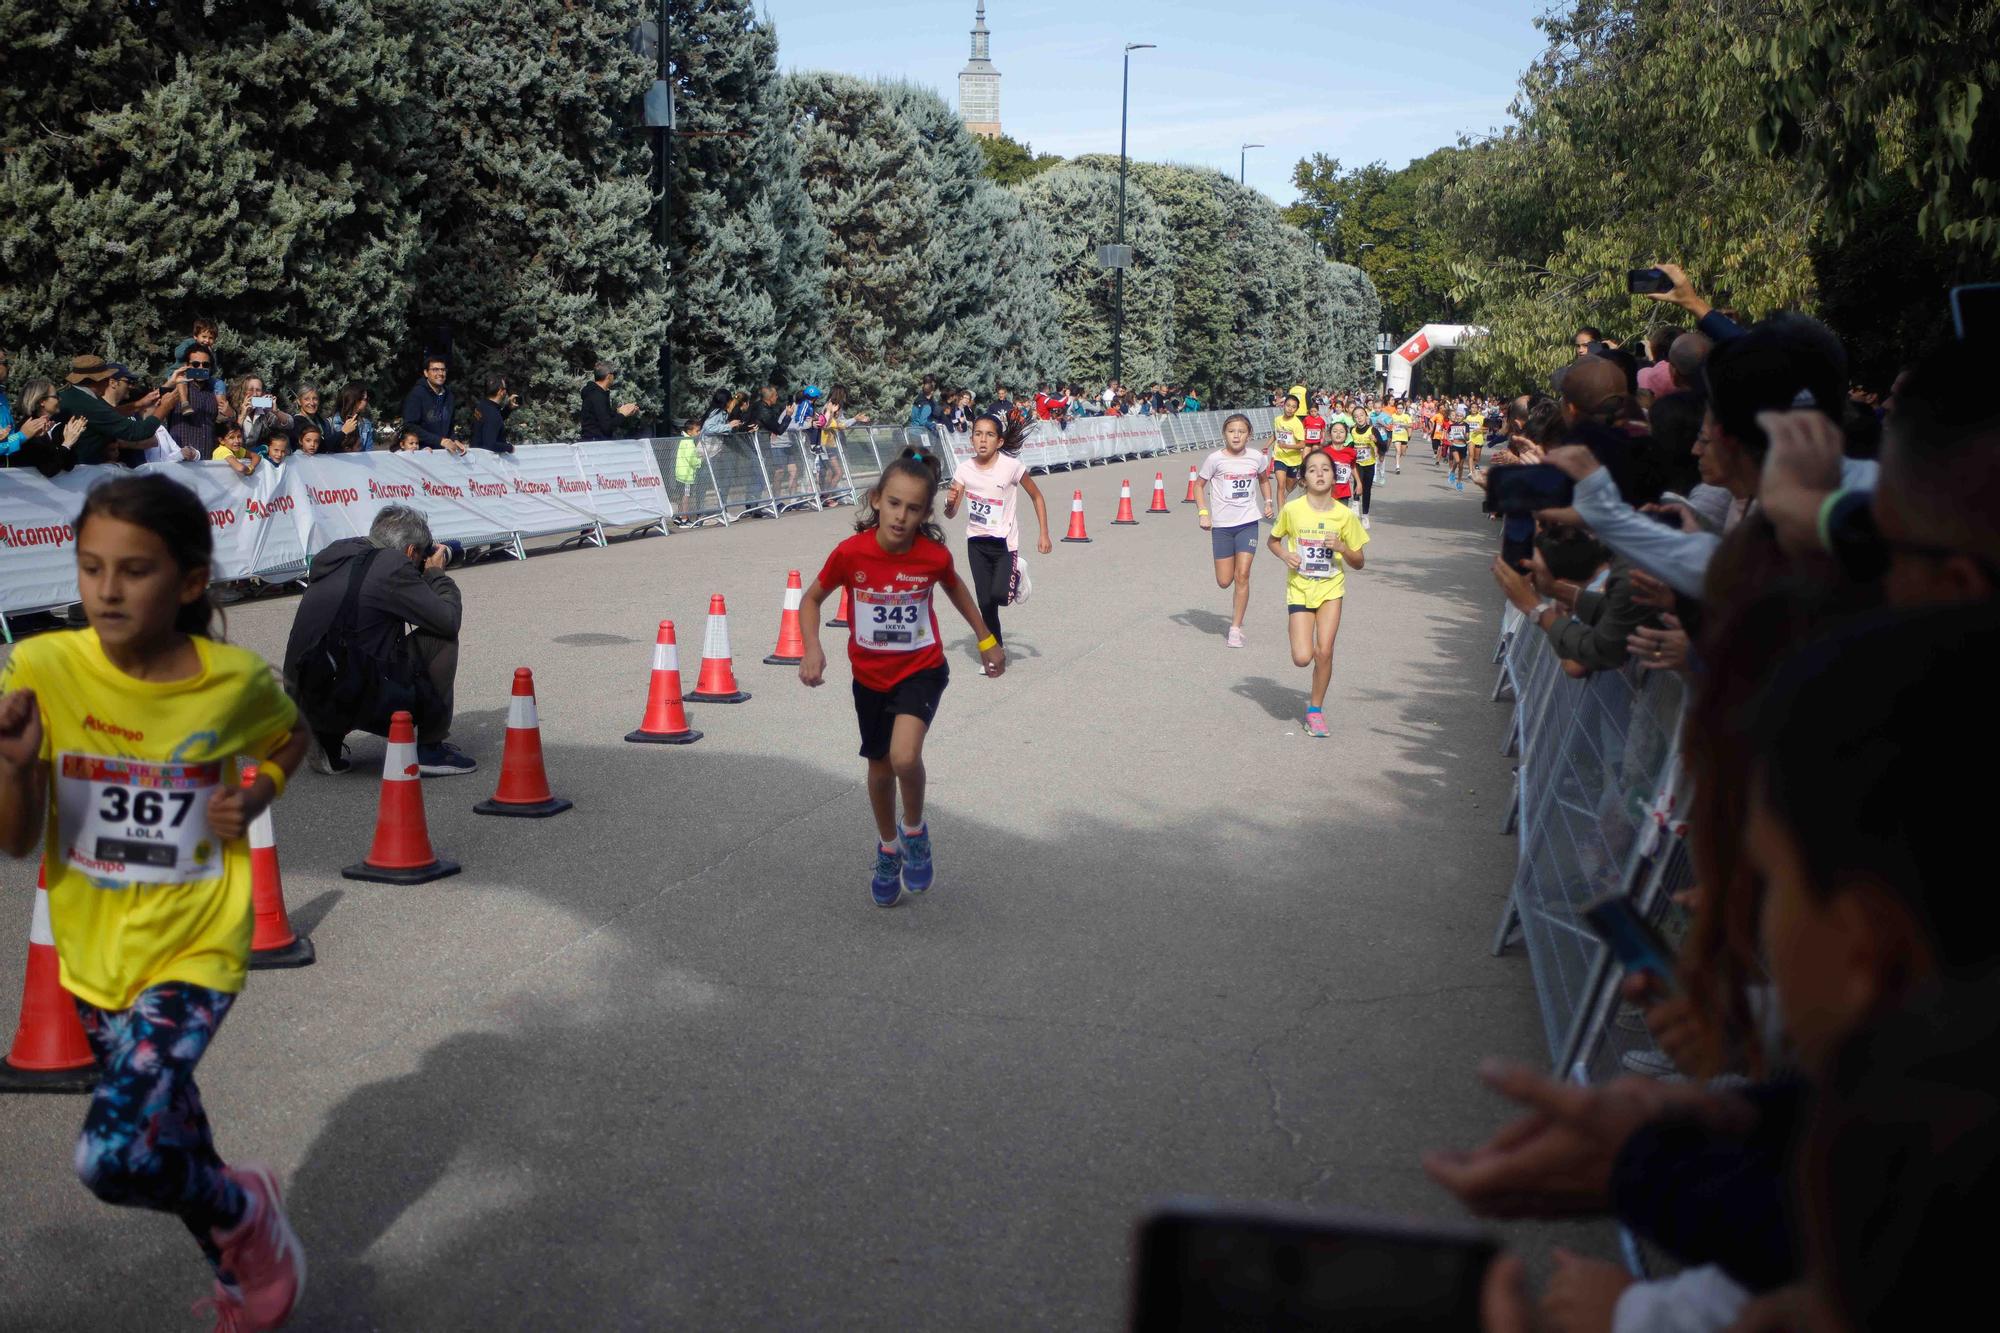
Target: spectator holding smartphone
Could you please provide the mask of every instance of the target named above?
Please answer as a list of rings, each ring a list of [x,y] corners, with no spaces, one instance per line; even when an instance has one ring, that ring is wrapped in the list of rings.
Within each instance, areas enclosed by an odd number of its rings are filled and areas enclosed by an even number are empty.
[[[227,396],[217,386],[213,351],[206,343],[190,340],[185,357],[174,378],[180,388],[180,402],[168,414],[167,427],[173,440],[185,450],[193,450],[193,458],[206,458],[213,454],[217,443],[217,424],[232,417],[232,408]]]
[[[261,456],[265,451],[265,439],[270,432],[281,428],[288,432],[293,428],[293,419],[290,414],[277,409],[275,397],[269,394],[261,377],[247,374],[241,382],[241,413],[238,419],[242,427],[245,447]]]
[[[613,407],[610,391],[616,375],[616,368],[604,361],[594,363],[592,382],[582,389],[581,418],[581,438],[586,441],[615,439],[620,435],[624,427],[639,410],[637,403],[629,401]]]

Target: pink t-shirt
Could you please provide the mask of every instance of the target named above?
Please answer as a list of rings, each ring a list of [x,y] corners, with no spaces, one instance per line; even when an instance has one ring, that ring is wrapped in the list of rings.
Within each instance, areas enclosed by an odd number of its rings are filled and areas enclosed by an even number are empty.
[[[1199,477],[1209,484],[1211,526],[1215,528],[1233,527],[1258,521],[1262,516],[1262,498],[1256,481],[1270,469],[1270,455],[1248,447],[1240,454],[1232,454],[1226,448],[1212,451],[1200,466]]]
[[[1027,473],[1027,467],[1017,458],[997,452],[986,467],[970,460],[959,469],[954,479],[965,484],[964,502],[968,518],[967,537],[996,537],[1005,539],[1010,550],[1017,549],[1019,540],[1016,504],[1020,481]]]

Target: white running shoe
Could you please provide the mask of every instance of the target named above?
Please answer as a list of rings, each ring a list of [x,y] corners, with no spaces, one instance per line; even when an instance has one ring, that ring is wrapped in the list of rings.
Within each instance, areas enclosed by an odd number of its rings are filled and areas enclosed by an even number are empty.
[[[1245,637],[1240,627],[1232,626],[1228,631],[1226,638],[1227,647],[1235,648],[1242,648],[1246,646]]]
[[[1361,518],[1361,523],[1365,531],[1370,529],[1370,516],[1365,514]]]

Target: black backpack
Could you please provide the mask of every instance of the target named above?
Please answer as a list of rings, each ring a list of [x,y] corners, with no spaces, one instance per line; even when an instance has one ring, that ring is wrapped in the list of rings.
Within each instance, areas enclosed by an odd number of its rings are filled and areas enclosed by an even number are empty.
[[[340,607],[324,635],[303,654],[296,671],[300,706],[316,731],[362,731],[386,736],[393,713],[406,710],[419,720],[442,702],[434,684],[406,635],[396,635],[386,656],[369,649],[361,639],[358,614],[360,594],[371,565],[383,551],[369,550],[350,572]]]

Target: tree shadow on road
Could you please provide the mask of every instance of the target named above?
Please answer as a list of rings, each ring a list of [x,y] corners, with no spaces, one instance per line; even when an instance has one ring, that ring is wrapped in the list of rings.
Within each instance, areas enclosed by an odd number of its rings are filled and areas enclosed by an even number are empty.
[[[1256,704],[1275,720],[1300,723],[1310,696],[1307,689],[1291,687],[1269,677],[1247,677],[1230,687],[1233,693]]]
[[[1205,634],[1221,637],[1225,636],[1231,624],[1229,617],[1203,609],[1191,608],[1168,617],[1172,622]]]

